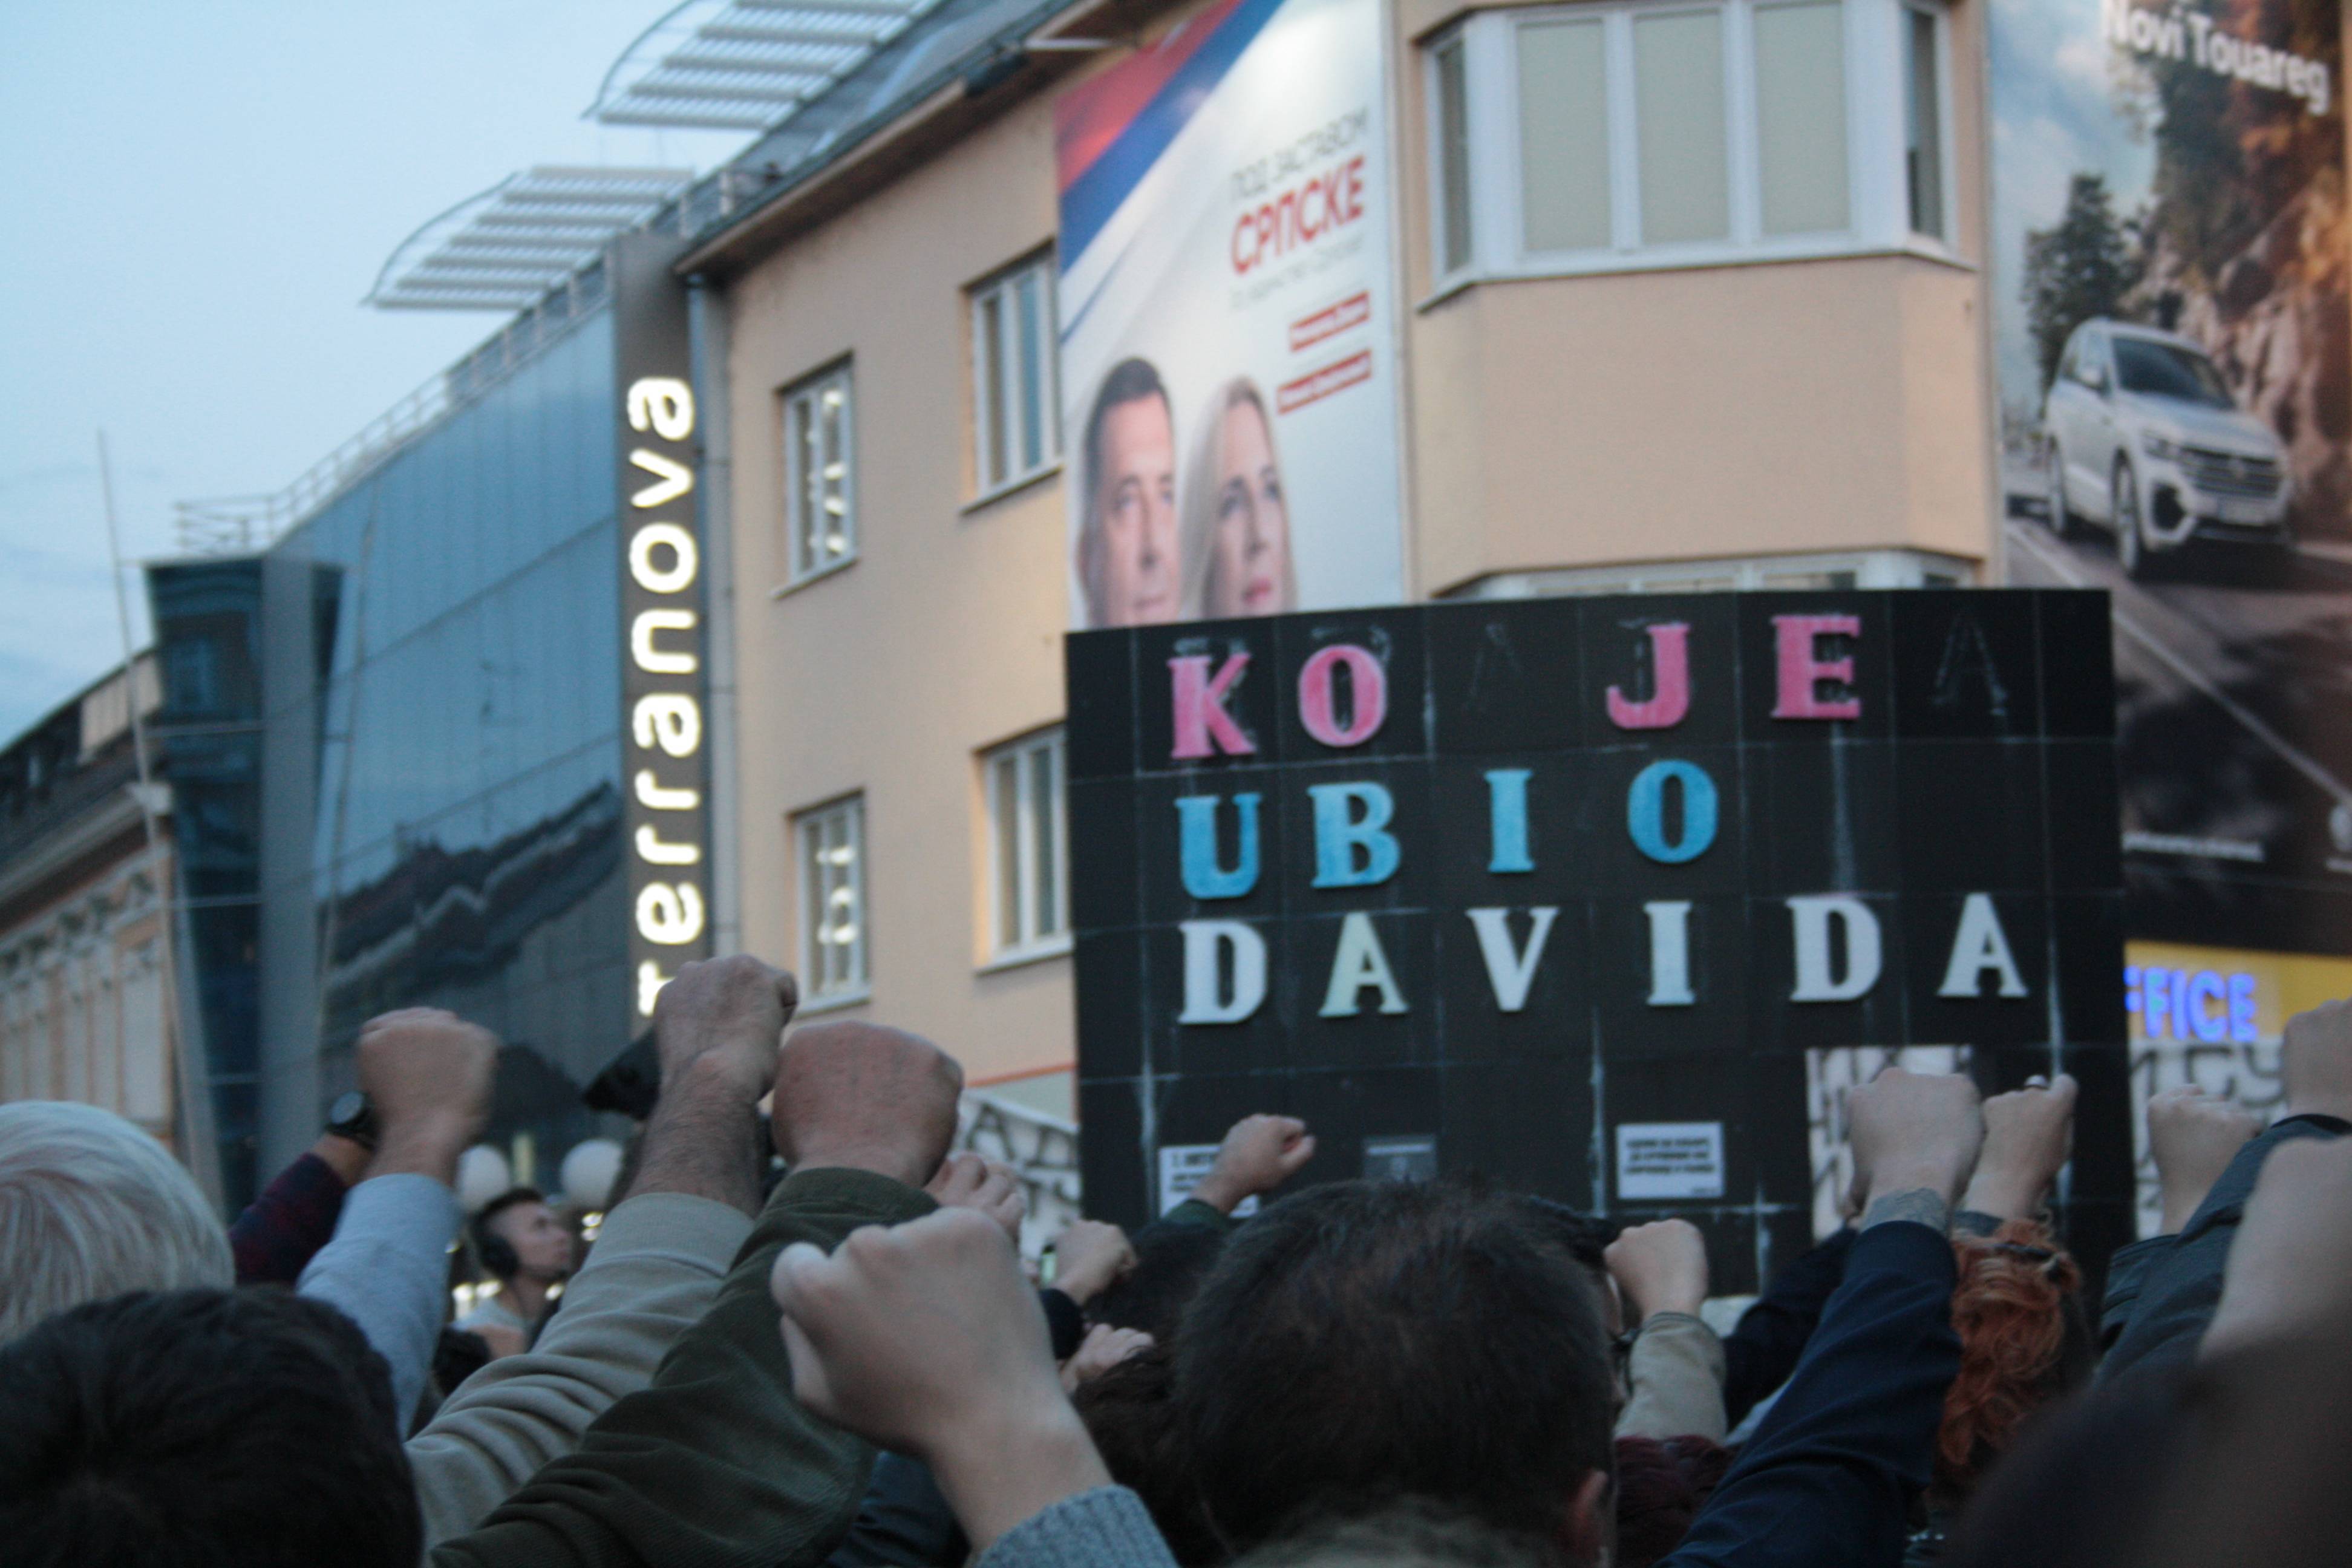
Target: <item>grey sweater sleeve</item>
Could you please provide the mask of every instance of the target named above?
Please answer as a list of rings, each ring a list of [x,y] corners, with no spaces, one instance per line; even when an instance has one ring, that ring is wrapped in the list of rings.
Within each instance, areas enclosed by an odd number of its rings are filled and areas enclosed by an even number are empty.
[[[2104,1382],[2138,1366],[2178,1365],[2192,1359],[2218,1305],[2230,1249],[2263,1163],[2279,1144],[2298,1137],[2333,1138],[2344,1134],[2345,1124],[2331,1117],[2293,1117],[2273,1125],[2240,1151],[2179,1233],[2167,1246],[2151,1243],[2129,1278],[2137,1293],[2119,1313],[2112,1300],[2105,1320],[2120,1330],[2097,1374]]]
[[[447,1249],[460,1222],[457,1202],[448,1186],[426,1175],[401,1173],[373,1177],[352,1188],[344,1203],[333,1238],[305,1268],[297,1285],[298,1294],[336,1307],[355,1322],[389,1367],[394,1400],[404,1431],[415,1410],[447,1307]]]
[[[1176,1568],[1173,1557],[1138,1496],[1124,1487],[1111,1486],[1083,1492],[1050,1506],[1008,1531],[977,1559],[976,1568]]]
[[[1642,1436],[1660,1440],[1692,1434],[1721,1444],[1727,1431],[1723,1390],[1727,1356],[1720,1339],[1701,1319],[1681,1312],[1660,1312],[1643,1321],[1632,1346],[1629,1367],[1630,1396],[1614,1430],[1617,1436]]]
[[[648,1194],[625,1201],[607,1216],[584,1267],[566,1288],[559,1309],[530,1352],[493,1361],[456,1391],[429,1425],[407,1444],[428,1547],[472,1530],[548,1461],[574,1449],[589,1425],[621,1396],[647,1386],[661,1358],[682,1332],[706,1312],[752,1226],[751,1217],[722,1203],[677,1194]]]

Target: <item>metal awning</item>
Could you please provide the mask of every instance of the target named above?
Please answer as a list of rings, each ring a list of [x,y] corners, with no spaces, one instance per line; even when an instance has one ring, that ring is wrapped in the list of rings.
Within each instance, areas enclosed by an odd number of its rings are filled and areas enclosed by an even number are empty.
[[[585,117],[605,124],[764,132],[782,121],[938,4],[940,0],[684,0],[635,40],[609,71]]]
[[[401,244],[387,261],[364,302],[384,309],[520,310],[599,256],[610,238],[637,226],[687,188],[691,170],[539,166],[518,174],[436,216]]]

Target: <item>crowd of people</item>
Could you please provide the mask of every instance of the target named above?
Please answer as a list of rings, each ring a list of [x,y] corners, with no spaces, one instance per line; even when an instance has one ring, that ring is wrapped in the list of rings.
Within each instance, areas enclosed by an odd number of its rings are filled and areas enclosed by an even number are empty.
[[[460,1328],[447,1324],[457,1162],[487,1118],[497,1040],[448,1013],[410,1009],[371,1021],[355,1049],[368,1123],[331,1131],[226,1230],[167,1151],[109,1112],[52,1101],[0,1105],[0,1560],[31,1568],[351,1563],[386,1568],[928,1564],[1014,1568],[1203,1568],[1209,1564],[1721,1565],[2310,1564],[2344,1560],[2352,1504],[2352,1004],[2329,1004],[2287,1026],[2284,1112],[2269,1125],[2193,1091],[2157,1096],[2147,1113],[2166,1233],[2109,1259],[2100,1301],[2044,1211],[2069,1156],[2075,1085],[2063,1076],[1984,1099],[1968,1079],[1890,1070],[1853,1093],[1851,1224],[1781,1269],[1727,1333],[1707,1325],[1707,1258],[1696,1228],[1673,1218],[1627,1226],[1477,1181],[1337,1182],[1281,1193],[1312,1152],[1313,1132],[1289,1117],[1244,1118],[1192,1196],[1137,1233],[1080,1220],[1056,1241],[1042,1285],[1020,1261],[1021,1188],[1011,1171],[952,1149],[961,1069],[930,1041],[872,1023],[789,1024],[792,978],[743,956],[687,966],[658,999],[660,1086],[585,1261],[538,1193],[510,1193],[472,1221],[501,1283]]]

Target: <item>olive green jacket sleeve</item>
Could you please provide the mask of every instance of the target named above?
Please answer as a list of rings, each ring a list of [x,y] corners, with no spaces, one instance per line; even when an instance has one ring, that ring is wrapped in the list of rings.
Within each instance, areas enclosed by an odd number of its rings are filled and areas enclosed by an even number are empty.
[[[549,1462],[473,1532],[434,1549],[433,1568],[785,1568],[819,1563],[851,1524],[864,1493],[874,1454],[868,1446],[808,1413],[795,1401],[768,1279],[775,1256],[789,1243],[806,1241],[830,1249],[860,1226],[904,1223],[936,1206],[926,1194],[878,1175],[851,1170],[819,1170],[792,1176],[777,1189],[741,1249],[707,1316],[680,1337],[646,1388],[621,1398],[589,1427],[576,1451]]]

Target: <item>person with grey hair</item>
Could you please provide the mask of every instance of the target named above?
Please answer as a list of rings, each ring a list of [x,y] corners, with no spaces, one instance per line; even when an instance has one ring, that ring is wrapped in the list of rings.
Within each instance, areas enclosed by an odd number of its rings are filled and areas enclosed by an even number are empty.
[[[231,1253],[223,1227],[189,1173],[157,1141],[110,1110],[72,1102],[37,1100],[0,1104],[0,1344],[16,1340],[47,1317],[76,1305],[131,1291],[229,1286],[235,1281]]]

